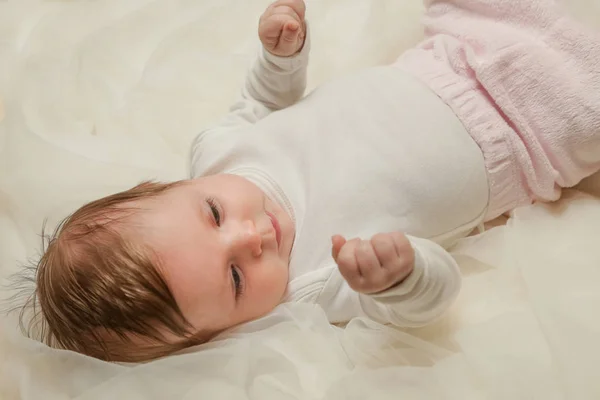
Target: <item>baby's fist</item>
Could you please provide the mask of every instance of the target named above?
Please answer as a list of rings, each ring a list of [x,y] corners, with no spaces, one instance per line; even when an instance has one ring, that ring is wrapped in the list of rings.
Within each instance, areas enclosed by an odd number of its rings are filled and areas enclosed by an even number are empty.
[[[305,5],[303,0],[278,0],[269,6],[260,19],[259,24],[259,37],[265,49],[274,55],[284,57],[292,56],[302,49],[306,35],[305,14]]]
[[[377,234],[370,240],[353,239],[348,241],[341,236],[337,235],[332,238],[332,255],[342,275],[352,289],[358,292],[366,294],[372,294],[387,290],[401,282],[409,276],[414,267],[415,253],[407,237],[398,231],[393,233]]]

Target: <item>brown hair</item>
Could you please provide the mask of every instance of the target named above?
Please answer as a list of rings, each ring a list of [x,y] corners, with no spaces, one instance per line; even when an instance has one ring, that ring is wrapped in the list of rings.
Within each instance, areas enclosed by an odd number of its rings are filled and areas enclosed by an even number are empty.
[[[190,325],[183,315],[160,272],[160,260],[148,247],[127,238],[124,221],[140,210],[133,203],[138,200],[157,197],[179,183],[161,183],[145,182],[129,190],[94,201],[84,206],[60,223],[53,234],[44,240],[43,255],[33,270],[37,288],[27,303],[34,307],[34,314],[41,314],[41,335],[43,341],[52,346],[71,350],[104,360],[130,362],[147,361],[207,341],[208,334],[190,331]],[[25,326],[23,309],[21,315],[21,326],[30,337],[35,323]],[[174,342],[166,338],[165,333],[174,335],[182,339]],[[38,305],[41,312],[35,310]]]

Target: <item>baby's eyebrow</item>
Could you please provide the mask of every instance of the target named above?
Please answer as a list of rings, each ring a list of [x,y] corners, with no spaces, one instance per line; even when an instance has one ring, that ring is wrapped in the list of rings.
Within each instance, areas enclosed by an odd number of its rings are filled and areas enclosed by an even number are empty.
[[[201,217],[201,220],[210,225],[214,225],[213,220],[212,213],[211,215],[210,207],[205,197],[203,197],[202,204],[200,208],[199,216]]]

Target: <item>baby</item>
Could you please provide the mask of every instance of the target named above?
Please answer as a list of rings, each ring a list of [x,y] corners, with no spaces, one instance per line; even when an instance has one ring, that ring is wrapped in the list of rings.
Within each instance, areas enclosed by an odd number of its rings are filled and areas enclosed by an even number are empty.
[[[445,249],[484,223],[514,208],[535,201],[556,201],[563,187],[571,187],[600,168],[600,37],[567,17],[553,0],[427,0],[426,39],[392,65],[372,68],[333,80],[303,98],[310,45],[303,0],[280,0],[269,6],[260,20],[259,34],[263,47],[244,84],[240,99],[221,122],[199,134],[191,146],[191,179],[167,184],[147,182],[123,192],[87,204],[65,220],[50,240],[37,268],[34,302],[39,302],[45,325],[45,342],[109,361],[146,361],[206,342],[225,330],[269,313],[281,302],[308,302],[320,305],[332,323],[341,323],[359,315],[401,327],[418,327],[432,322],[447,310],[459,292],[461,279],[457,264]]]

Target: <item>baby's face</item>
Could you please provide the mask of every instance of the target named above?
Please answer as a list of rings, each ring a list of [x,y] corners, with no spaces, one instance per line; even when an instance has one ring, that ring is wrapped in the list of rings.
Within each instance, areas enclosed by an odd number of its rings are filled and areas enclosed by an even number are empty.
[[[216,175],[188,181],[171,189],[164,195],[142,207],[150,210],[143,217],[142,226],[145,238],[161,259],[162,273],[182,312],[195,329],[217,331],[260,317],[269,312],[280,303],[287,287],[289,260],[295,233],[293,222],[286,212],[268,197],[254,184],[243,178],[231,175]]]

